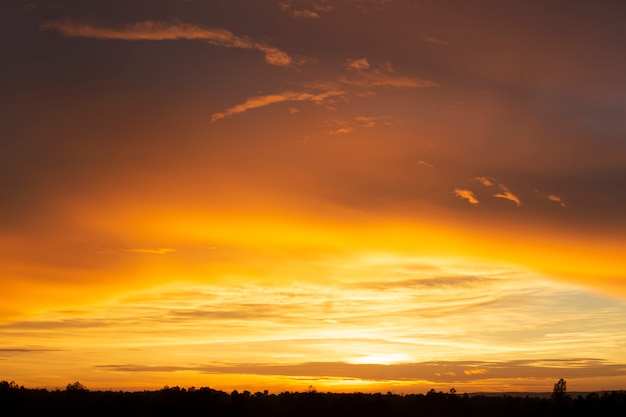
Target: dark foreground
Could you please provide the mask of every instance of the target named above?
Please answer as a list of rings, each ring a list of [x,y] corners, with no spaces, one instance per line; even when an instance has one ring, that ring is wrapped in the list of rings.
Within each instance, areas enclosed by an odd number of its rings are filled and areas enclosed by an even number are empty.
[[[360,393],[347,394],[323,393],[312,391],[302,393],[288,392],[278,394],[239,392],[226,393],[208,388],[192,388],[166,387],[162,390],[137,392],[90,391],[77,383],[68,385],[67,390],[28,389],[2,380],[0,384],[0,415],[7,416],[214,416],[304,417],[348,416],[382,416],[387,417],[424,416],[428,417],[449,416],[626,416],[626,391],[594,393],[585,396],[553,398],[468,395],[451,394],[432,391],[425,395],[366,394]]]

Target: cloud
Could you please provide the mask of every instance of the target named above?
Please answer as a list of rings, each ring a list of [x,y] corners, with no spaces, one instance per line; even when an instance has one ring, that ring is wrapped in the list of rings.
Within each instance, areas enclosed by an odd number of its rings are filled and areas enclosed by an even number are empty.
[[[302,10],[294,10],[290,13],[295,17],[312,18],[319,18],[319,14],[316,12],[310,10],[304,9]]]
[[[351,85],[363,87],[384,87],[407,88],[413,88],[436,87],[440,85],[433,81],[426,80],[416,77],[410,77],[397,75],[379,70],[377,70],[365,72],[360,72],[358,77],[348,78],[341,78],[340,82]]]
[[[359,71],[365,70],[371,67],[367,59],[363,58],[359,59],[348,59],[346,65],[348,69]]]
[[[377,117],[358,116],[354,118],[354,120],[361,123],[361,127],[369,128],[370,127],[374,127],[376,124],[379,118]]]
[[[471,190],[455,188],[454,193],[459,197],[463,199],[466,199],[470,204],[474,205],[479,204],[479,202],[475,195]]]
[[[490,187],[495,185],[495,180],[491,178],[484,176],[477,176],[479,177],[475,177],[474,180],[479,182],[485,186]]]
[[[44,352],[52,352],[60,350],[58,349],[36,348],[0,348],[0,353],[23,353]]]
[[[142,40],[153,41],[186,39],[191,40],[202,40],[212,45],[226,47],[257,50],[263,53],[267,63],[278,66],[290,66],[294,61],[287,53],[273,46],[252,39],[245,36],[238,36],[226,29],[220,28],[206,28],[177,21],[172,23],[147,21],[129,24],[120,28],[114,28],[97,26],[86,23],[76,22],[70,19],[44,22],[40,28],[44,30],[55,30],[63,36],[100,39],[123,40]]]
[[[430,43],[438,45],[446,46],[450,46],[451,44],[447,41],[437,38],[429,36],[423,36],[422,39],[423,40]]]
[[[343,127],[334,130],[330,130],[329,129],[328,134],[332,135],[335,134],[343,134],[350,133],[354,131],[354,128],[350,127]]]
[[[245,112],[249,110],[266,106],[277,103],[291,101],[308,101],[320,103],[332,97],[343,95],[345,93],[340,90],[330,90],[325,92],[316,94],[305,92],[286,91],[278,94],[250,97],[243,103],[227,109],[222,112],[214,113],[211,117],[211,123],[238,114]]]
[[[366,58],[359,59],[348,59],[345,66],[350,70],[354,70],[352,76],[340,78],[340,82],[346,84],[363,87],[385,87],[408,88],[435,87],[439,85],[436,82],[415,77],[402,76],[395,73],[393,66],[390,62],[386,62],[375,69],[370,70],[371,65]]]
[[[283,1],[278,4],[278,6],[282,11],[287,13],[294,17],[299,18],[311,18],[316,19],[320,17],[320,13],[325,13],[334,10],[334,6],[328,5],[321,2],[319,3],[313,3],[310,8],[294,9],[291,1]]]
[[[328,130],[327,134],[350,133],[359,129],[366,128],[370,128],[375,127],[381,120],[383,124],[389,124],[387,117],[379,116],[381,117],[371,116],[357,116],[352,119],[348,120],[337,120],[335,123],[340,127]]]
[[[553,379],[558,377],[575,378],[621,376],[626,370],[626,365],[593,358],[571,358],[569,359],[546,359],[539,361],[526,360],[493,362],[467,361],[434,361],[382,364],[338,362],[308,362],[292,364],[257,363],[213,363],[204,365],[182,366],[126,364],[97,365],[97,368],[118,372],[166,372],[193,371],[201,373],[224,374],[275,375],[298,377],[320,377],[343,378],[383,381],[418,380],[441,383],[450,382],[473,382],[490,379],[547,378]]]
[[[416,164],[429,168],[434,168],[434,165],[431,164],[422,160],[420,160],[416,162],[418,163]]]
[[[558,196],[553,194],[551,194],[547,196],[547,197],[549,201],[560,203],[561,206],[565,208],[566,206],[566,205],[561,198],[561,197]]]
[[[132,249],[125,251],[128,252],[135,253],[152,254],[156,254],[161,255],[177,251],[175,249],[167,248],[139,248],[137,249]]]
[[[510,192],[510,191],[505,185],[501,184],[499,184],[499,189],[500,187],[501,192],[494,195],[494,197],[507,199],[513,202],[519,207],[521,206],[521,202],[519,198],[517,196]]]

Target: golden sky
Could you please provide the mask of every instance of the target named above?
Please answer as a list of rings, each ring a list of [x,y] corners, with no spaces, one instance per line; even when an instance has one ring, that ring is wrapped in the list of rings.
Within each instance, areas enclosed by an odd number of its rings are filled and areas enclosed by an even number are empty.
[[[570,390],[624,389],[626,382],[626,26],[623,2],[553,1],[546,2],[365,0],[7,1],[0,6],[0,156],[0,295],[0,378],[29,386],[62,387],[76,379],[90,388],[141,389],[174,385],[262,391],[304,390],[425,392],[432,388],[463,391],[549,391],[557,379],[566,377]]]

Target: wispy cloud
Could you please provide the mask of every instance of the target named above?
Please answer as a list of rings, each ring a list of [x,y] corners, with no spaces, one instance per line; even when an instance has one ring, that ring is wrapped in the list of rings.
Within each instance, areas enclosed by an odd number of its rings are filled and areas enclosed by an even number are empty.
[[[320,93],[298,92],[290,91],[286,91],[278,94],[250,97],[243,103],[229,108],[222,112],[214,113],[211,117],[212,123],[222,119],[254,109],[267,106],[275,103],[288,102],[309,101],[317,103],[323,102],[329,98],[339,96],[345,93],[340,90],[331,90]]]
[[[451,45],[450,42],[437,38],[430,36],[423,36],[422,39],[423,41],[434,44],[439,45],[445,46],[449,46]]]
[[[345,134],[353,132],[355,129],[352,127],[342,127],[337,129],[331,130],[330,129],[327,133],[331,135],[338,134]]]
[[[479,177],[475,177],[474,180],[479,182],[483,185],[487,187],[490,187],[495,185],[495,180],[491,178],[484,176],[477,176]]]
[[[465,189],[455,188],[454,193],[459,197],[468,201],[470,204],[475,205],[479,204],[479,202],[477,198],[474,193],[470,190],[469,189]]]
[[[93,370],[93,374],[77,375],[87,383],[102,377],[104,372],[174,372],[187,370],[197,374],[233,375],[238,374],[304,377],[328,376],[379,381],[383,380],[474,381],[492,378],[515,378],[552,377],[552,372],[571,377],[602,376],[624,371],[619,365],[626,342],[624,320],[625,305],[600,299],[563,285],[541,280],[523,270],[440,260],[370,257],[343,259],[327,271],[333,283],[316,284],[294,281],[287,287],[250,284],[199,285],[179,284],[121,296],[98,305],[86,305],[75,311],[49,310],[0,325],[0,337],[5,345],[0,354],[23,361],[6,361],[5,372],[10,374],[15,366],[29,366],[34,379],[42,376],[39,367],[23,364],[55,361],[61,370],[70,367]],[[494,362],[462,362],[462,358],[493,357]],[[106,363],[101,356],[85,353],[106,350]],[[577,358],[563,358],[563,352],[577,352]],[[30,348],[45,345],[45,350]],[[510,361],[511,356],[525,361]]]
[[[473,180],[478,182],[487,187],[492,187],[497,185],[500,191],[500,192],[493,195],[493,197],[506,199],[515,203],[519,208],[521,205],[521,200],[514,194],[504,184],[500,183],[495,179],[490,177],[484,176],[478,176],[473,178]]]
[[[346,68],[353,70],[353,75],[338,79],[341,83],[368,88],[375,87],[417,88],[424,87],[435,87],[439,85],[436,82],[415,77],[404,76],[396,74],[391,63],[387,62],[380,66],[372,70],[369,61],[364,57],[359,59],[350,59],[346,61]]]
[[[565,208],[566,206],[565,202],[563,201],[561,197],[553,194],[551,194],[547,196],[548,200],[554,202],[558,203],[563,207]]]
[[[334,6],[326,4],[323,2],[307,2],[312,3],[305,8],[294,8],[293,1],[283,1],[278,4],[278,6],[281,10],[296,18],[311,18],[316,19],[320,17],[320,13],[326,13],[334,10]]]
[[[360,71],[370,68],[370,65],[367,59],[363,58],[359,59],[348,59],[346,62],[346,67],[353,70]]]
[[[130,249],[125,252],[137,253],[150,254],[154,254],[161,255],[173,252],[177,251],[176,250],[171,248],[139,248],[135,249]]]
[[[334,121],[339,127],[328,130],[328,134],[346,133],[350,133],[359,129],[363,129],[372,128],[376,126],[381,123],[386,125],[390,125],[389,118],[381,116],[357,116],[352,119],[344,120],[340,120]]]
[[[509,200],[513,202],[519,207],[521,206],[521,202],[519,198],[510,191],[505,185],[501,184],[499,184],[499,189],[500,187],[501,192],[494,195],[494,197],[501,198]]]
[[[429,168],[434,168],[434,165],[431,164],[427,162],[422,160],[418,160],[417,163],[419,165]]]
[[[67,19],[63,20],[45,22],[40,26],[44,30],[55,30],[63,36],[100,39],[149,41],[176,40],[184,39],[191,40],[202,40],[213,45],[224,47],[258,50],[263,53],[267,63],[279,66],[290,66],[294,61],[290,55],[276,47],[244,36],[237,36],[227,29],[219,28],[206,28],[177,21],[170,23],[154,21],[144,21],[127,25],[120,28],[103,27]]]

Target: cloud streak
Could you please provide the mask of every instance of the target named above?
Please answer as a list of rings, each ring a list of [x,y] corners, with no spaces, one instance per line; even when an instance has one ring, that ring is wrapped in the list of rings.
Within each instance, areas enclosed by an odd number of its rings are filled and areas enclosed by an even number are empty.
[[[558,203],[562,206],[561,207],[565,208],[566,206],[565,202],[562,199],[562,198],[556,195],[552,194],[551,194],[547,196],[548,200],[554,202]]]
[[[330,98],[345,94],[340,90],[331,90],[320,93],[314,93],[287,91],[277,94],[258,96],[248,98],[245,102],[227,109],[222,112],[214,113],[211,117],[211,124],[219,120],[230,117],[237,114],[243,113],[249,110],[264,107],[273,104],[284,102],[295,102],[310,101],[316,103],[320,103]]]
[[[415,77],[404,76],[396,74],[391,63],[387,62],[379,67],[372,70],[369,61],[364,57],[359,59],[348,59],[345,64],[347,69],[355,74],[348,77],[343,77],[338,80],[342,83],[349,85],[368,88],[377,87],[408,88],[415,88],[436,87],[440,85],[436,82]]]
[[[171,40],[202,40],[212,45],[223,47],[257,50],[263,53],[267,63],[278,66],[290,66],[294,61],[290,55],[276,47],[244,36],[237,36],[227,29],[219,28],[206,28],[177,21],[170,23],[154,21],[144,21],[126,25],[120,28],[113,28],[93,25],[88,23],[65,20],[44,22],[40,28],[44,30],[54,30],[66,37],[76,37],[106,40],[154,41]]]
[[[501,198],[514,202],[519,208],[521,205],[521,200],[508,189],[505,185],[501,184],[499,184],[499,188],[501,192],[494,195],[494,197]]]
[[[529,378],[548,378],[552,379],[561,377],[574,378],[622,376],[626,371],[626,364],[609,362],[604,360],[592,358],[569,358],[564,359],[520,360],[496,362],[464,361],[437,361],[389,364],[360,364],[341,362],[309,362],[293,364],[242,363],[238,364],[223,363],[194,366],[175,366],[124,364],[97,365],[98,368],[116,372],[164,372],[193,371],[203,373],[263,375],[275,375],[297,377],[317,377],[344,378],[381,381],[418,380],[436,383],[473,382],[494,379]]]
[[[487,187],[491,187],[491,186],[495,185],[495,180],[491,178],[484,176],[477,176],[479,177],[475,177],[474,180],[479,182],[483,185]]]

